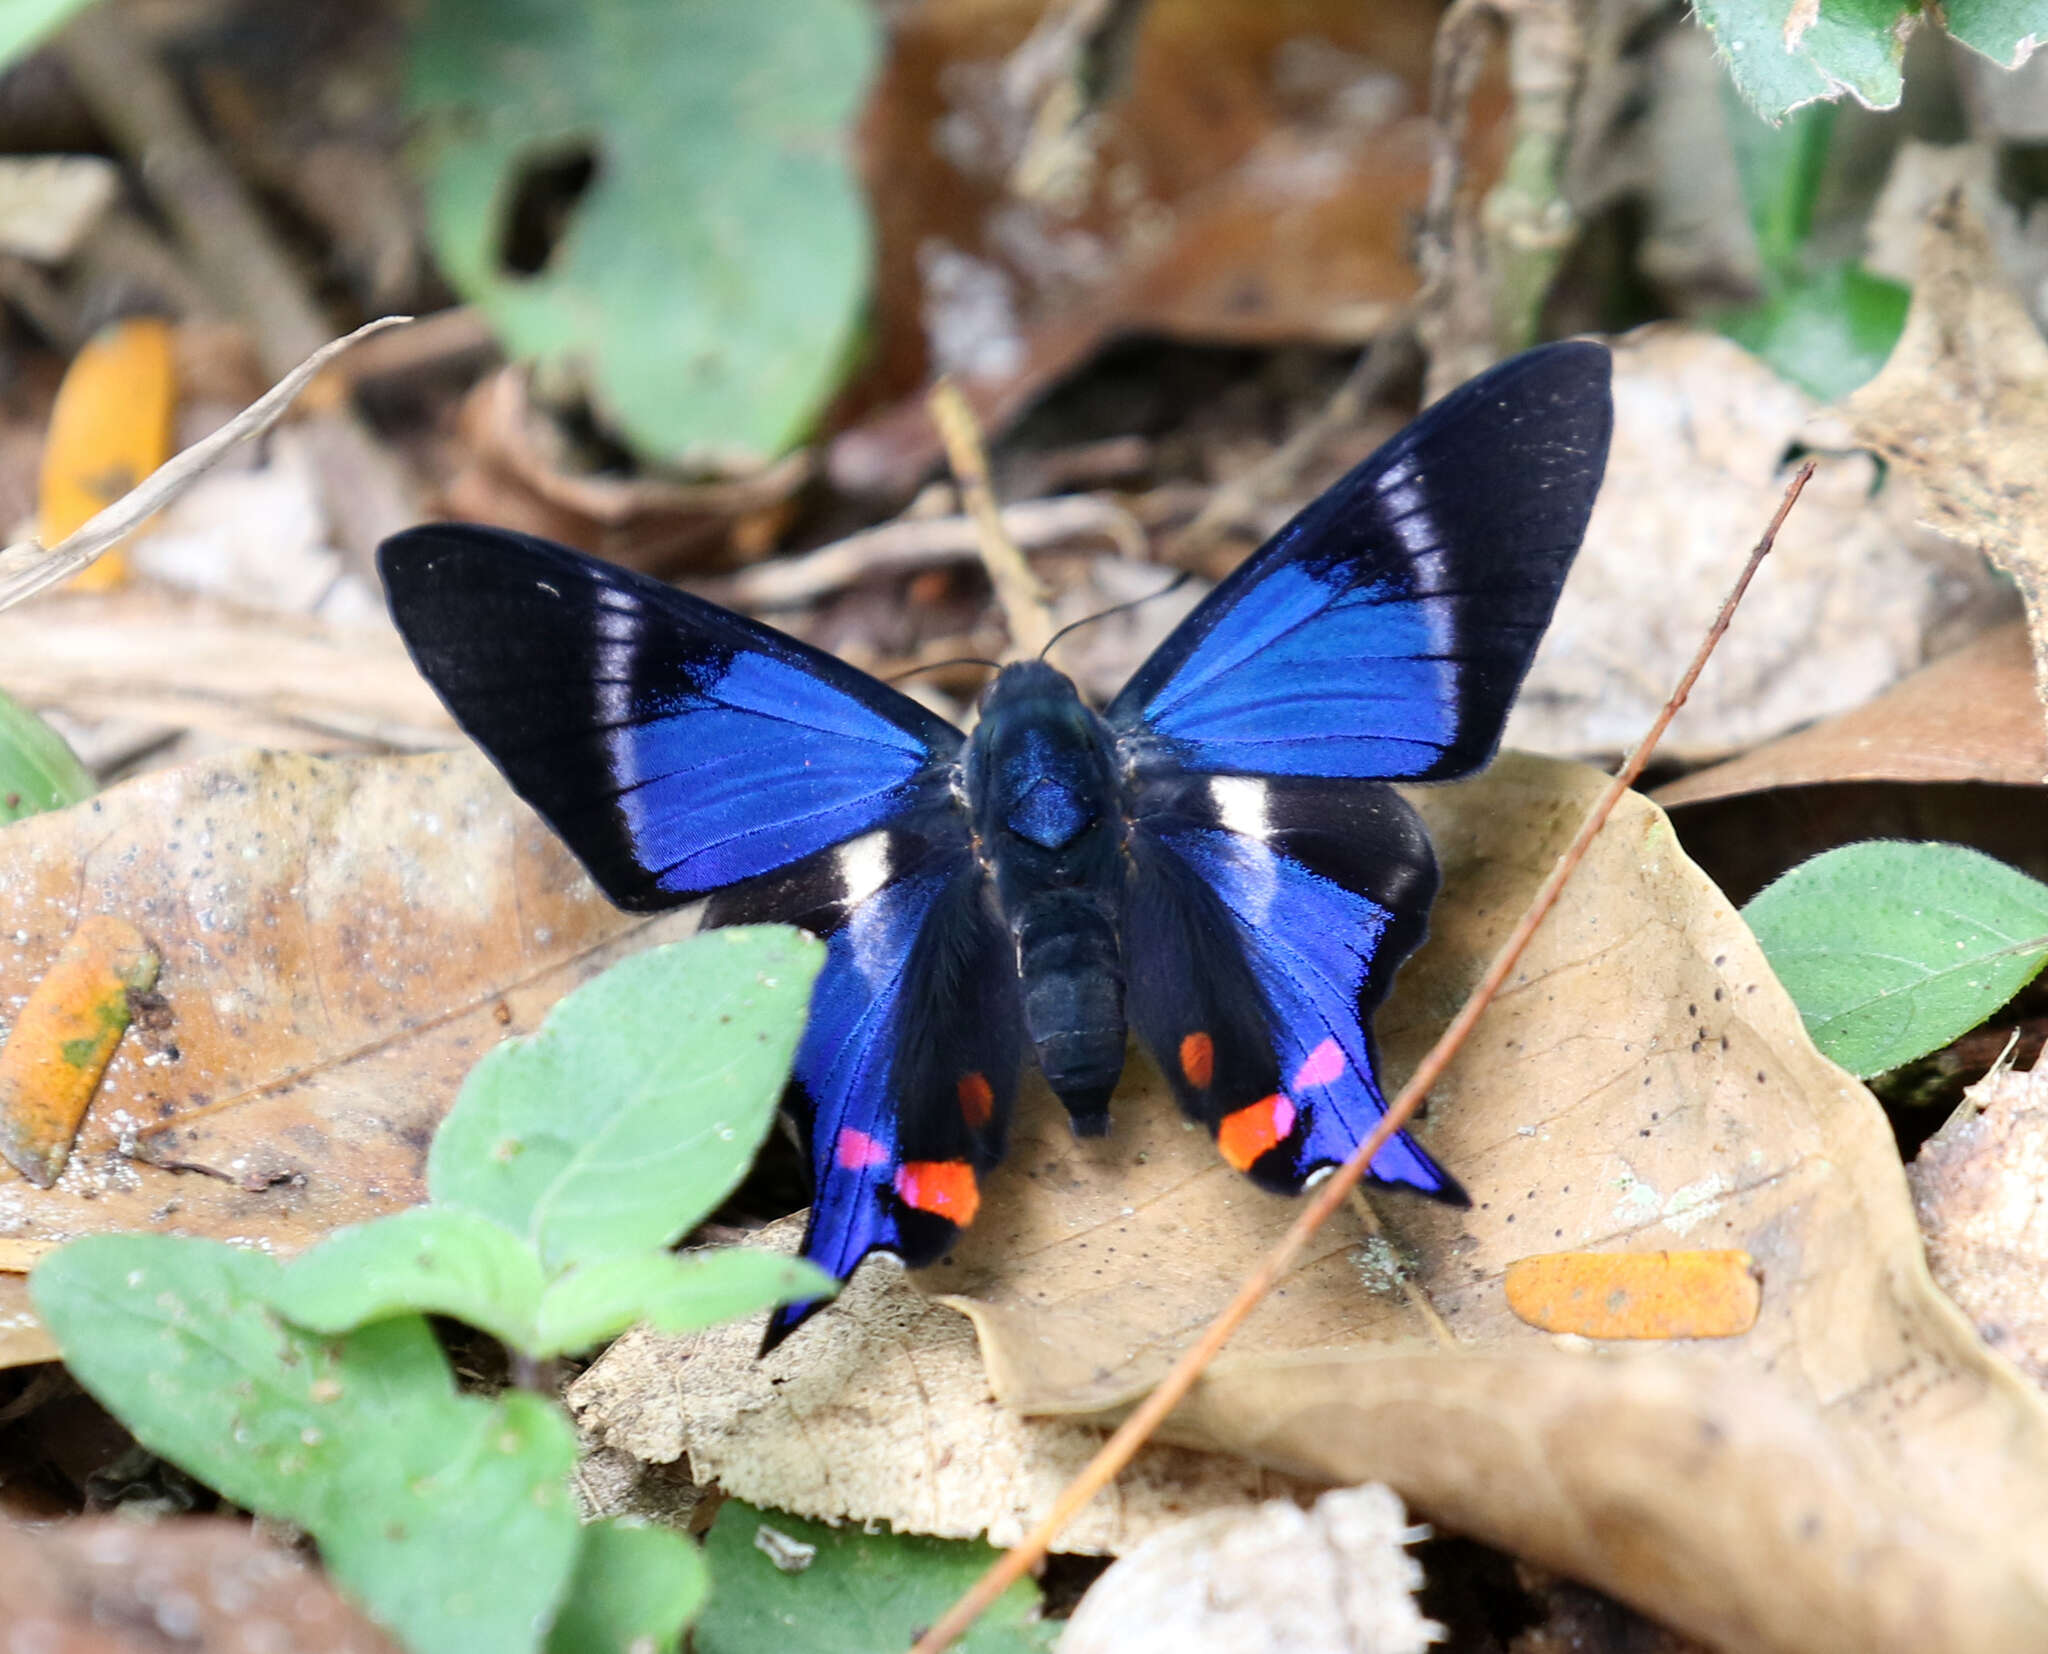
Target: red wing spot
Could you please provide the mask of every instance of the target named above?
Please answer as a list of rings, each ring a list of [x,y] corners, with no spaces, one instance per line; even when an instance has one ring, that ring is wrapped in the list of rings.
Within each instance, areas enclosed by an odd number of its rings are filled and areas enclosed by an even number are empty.
[[[856,1129],[848,1127],[841,1130],[835,1145],[835,1160],[840,1168],[851,1171],[863,1170],[886,1162],[889,1157],[887,1149],[873,1137]]]
[[[943,1218],[961,1227],[971,1224],[978,1210],[979,1201],[978,1188],[973,1169],[967,1162],[949,1161],[945,1162],[908,1162],[898,1169],[894,1181],[895,1190],[907,1205]]]
[[[1189,1084],[1197,1089],[1206,1089],[1212,1081],[1214,1066],[1214,1048],[1212,1038],[1205,1032],[1198,1031],[1184,1036],[1179,1047],[1179,1060],[1182,1071]]]
[[[956,1092],[961,1111],[968,1125],[975,1130],[985,1128],[992,1118],[994,1099],[991,1086],[985,1075],[977,1070],[962,1076],[957,1085]]]
[[[1218,1131],[1218,1147],[1226,1161],[1240,1171],[1248,1171],[1259,1158],[1286,1140],[1296,1120],[1296,1108],[1284,1094],[1275,1094],[1224,1117]]]

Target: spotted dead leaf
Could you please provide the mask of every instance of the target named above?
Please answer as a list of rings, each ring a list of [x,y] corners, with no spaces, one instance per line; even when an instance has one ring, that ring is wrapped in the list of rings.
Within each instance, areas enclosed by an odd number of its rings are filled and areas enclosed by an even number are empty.
[[[73,1235],[119,1230],[198,1234],[289,1253],[336,1227],[418,1200],[426,1145],[469,1065],[500,1038],[533,1028],[554,1000],[621,953],[686,929],[689,918],[633,922],[606,904],[555,840],[473,753],[345,761],[246,753],[141,777],[67,810],[31,818],[0,834],[0,990],[10,1023],[86,914],[116,914],[142,930],[162,956],[156,1002],[115,1051],[57,1185],[45,1192],[12,1177],[0,1182],[0,1264],[17,1271]],[[0,1273],[0,1363],[48,1358],[52,1346],[33,1319],[21,1275]]]
[[[1381,1235],[1336,1222],[1245,1329],[1178,1419],[1179,1436],[1306,1476],[1387,1482],[1423,1514],[1583,1580],[1707,1641],[1784,1653],[2026,1650],[2048,1622],[2048,1407],[1974,1333],[1929,1280],[1890,1129],[1869,1093],[1816,1054],[1737,914],[1682,854],[1661,812],[1636,798],[1620,810],[1436,1095],[1423,1136],[1475,1197],[1464,1213],[1400,1195],[1375,1195]],[[925,1277],[974,1318],[997,1396],[1025,1414],[1105,1417],[1120,1411],[1198,1333],[1295,1210],[1222,1168],[1205,1134],[1179,1126],[1155,1077],[1141,1073],[1117,1101],[1111,1139],[1078,1144],[1042,1109],[1024,1122],[953,1265]],[[1403,974],[1377,1029],[1396,1083],[1453,1013],[1552,863],[1601,781],[1592,771],[1510,755],[1475,782],[1417,793],[1445,870],[1432,941]],[[1645,1252],[1705,1248],[1746,1250],[1762,1277],[1760,1314],[1744,1335],[1595,1354],[1521,1323],[1509,1308],[1502,1278],[1518,1258],[1562,1250]]]
[[[1046,1514],[1060,1489],[1099,1447],[1105,1432],[1083,1422],[1019,1417],[992,1398],[967,1321],[918,1292],[899,1269],[880,1261],[859,1272],[829,1310],[766,1358],[757,1359],[761,1321],[729,1324],[680,1338],[638,1330],[616,1342],[569,1390],[567,1399],[598,1448],[600,1479],[579,1478],[605,1490],[595,1515],[643,1510],[664,1492],[663,1466],[686,1464],[692,1477],[750,1501],[824,1520],[886,1521],[899,1530],[1012,1544]],[[1064,1552],[1116,1554],[1190,1515],[1302,1492],[1294,1480],[1234,1459],[1155,1444],[1060,1539]],[[793,1252],[803,1231],[801,1217],[773,1224],[752,1243]],[[636,1478],[618,1474],[621,1455],[652,1468]]]
[[[1923,1147],[1908,1171],[1934,1277],[1971,1318],[1986,1342],[2014,1361],[2040,1388],[2048,1389],[2048,1217],[2048,1071],[2038,1066],[2030,1072],[1996,1071],[1969,1089],[1955,1115]]]
[[[2048,779],[2048,733],[2036,695],[2026,627],[2016,622],[1995,627],[1974,641],[1924,667],[1875,700],[1771,742],[1727,762],[1692,773],[1655,793],[1658,803],[1668,808],[1784,788],[1844,782],[1973,782],[2033,786]]]
[[[2038,686],[2048,700],[2048,346],[2006,279],[1982,222],[1959,189],[1942,198],[1928,215],[1920,252],[1920,270],[1905,330],[1883,371],[1842,406],[1859,437],[1918,480],[1925,514],[1948,534],[1980,549],[2012,575],[2028,605]]]

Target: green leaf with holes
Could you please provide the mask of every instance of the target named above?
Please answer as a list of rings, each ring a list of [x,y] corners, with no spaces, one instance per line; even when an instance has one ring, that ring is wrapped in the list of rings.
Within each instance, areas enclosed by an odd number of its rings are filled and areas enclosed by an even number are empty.
[[[731,469],[753,466],[800,440],[838,383],[857,336],[870,277],[872,233],[850,155],[852,127],[878,59],[880,22],[867,0],[579,0],[425,0],[411,41],[407,97],[421,134],[415,151],[434,248],[449,282],[485,311],[514,355],[576,367],[599,410],[650,458]],[[531,182],[549,177],[581,194],[556,193],[557,222],[519,231]]]
[[[1743,913],[1821,1052],[1860,1076],[1874,1075],[1943,1047],[1989,1017],[2048,963],[2048,887],[1977,851],[1950,844],[1873,841],[1829,851],[1796,867],[1756,896]]]
[[[147,1446],[238,1504],[307,1528],[337,1580],[413,1649],[448,1654],[495,1654],[536,1647],[568,1589],[582,1539],[566,1478],[576,1456],[573,1432],[558,1410],[528,1392],[508,1392],[492,1400],[457,1394],[446,1359],[422,1317],[394,1317],[336,1339],[289,1326],[272,1308],[282,1272],[269,1257],[198,1239],[110,1234],[76,1241],[43,1258],[32,1275],[31,1293],[73,1376]]]

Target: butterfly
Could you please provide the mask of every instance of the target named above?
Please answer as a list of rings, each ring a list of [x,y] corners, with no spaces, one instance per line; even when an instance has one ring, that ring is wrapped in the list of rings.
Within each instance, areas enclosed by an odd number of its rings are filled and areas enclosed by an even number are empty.
[[[1386,783],[1459,778],[1487,763],[1578,548],[1603,474],[1611,426],[1608,352],[1570,341],[1514,357],[1444,398],[1313,502],[1202,600],[1099,714],[1044,660],[1005,665],[984,692],[971,736],[894,689],[779,631],[640,575],[523,534],[463,524],[424,525],[387,539],[378,555],[392,613],[417,665],[453,714],[620,908],[653,911],[708,897],[705,925],[785,920],[821,936],[828,947],[785,1103],[808,1150],[813,1196],[802,1253],[841,1282],[878,1249],[918,1266],[938,1260],[977,1213],[985,1177],[1000,1161],[1028,1050],[1083,1137],[1105,1133],[1130,1029],[1151,1049],[1183,1110],[1210,1130],[1224,1159],[1264,1188],[1289,1193],[1347,1157],[1385,1112],[1370,1023],[1400,964],[1422,940],[1438,877],[1430,841],[1413,809]],[[1463,1205],[1456,1181],[1405,1131],[1375,1155],[1373,1179]],[[772,1318],[763,1353],[822,1306],[803,1302]]]

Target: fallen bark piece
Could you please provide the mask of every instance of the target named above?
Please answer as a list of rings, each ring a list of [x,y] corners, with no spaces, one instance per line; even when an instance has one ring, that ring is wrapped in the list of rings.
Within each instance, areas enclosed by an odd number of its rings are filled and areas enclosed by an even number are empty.
[[[1515,1260],[1506,1267],[1504,1282],[1508,1305],[1520,1320],[1544,1330],[1606,1340],[1738,1337],[1756,1323],[1762,1287],[1749,1253],[1734,1249],[1677,1252],[1571,1252],[1538,1255]]]
[[[89,914],[79,924],[30,995],[0,1051],[0,1155],[39,1188],[51,1188],[61,1175],[80,1125],[130,1019],[132,998],[154,988],[162,960],[135,925],[114,914]]]
[[[1422,1614],[1413,1597],[1424,1572],[1405,1547],[1425,1533],[1409,1524],[1398,1496],[1380,1484],[1326,1492],[1309,1510],[1287,1501],[1272,1501],[1251,1509],[1212,1512],[1160,1530],[1112,1567],[1085,1595],[1059,1644],[1059,1654],[1423,1654],[1444,1632]]]

